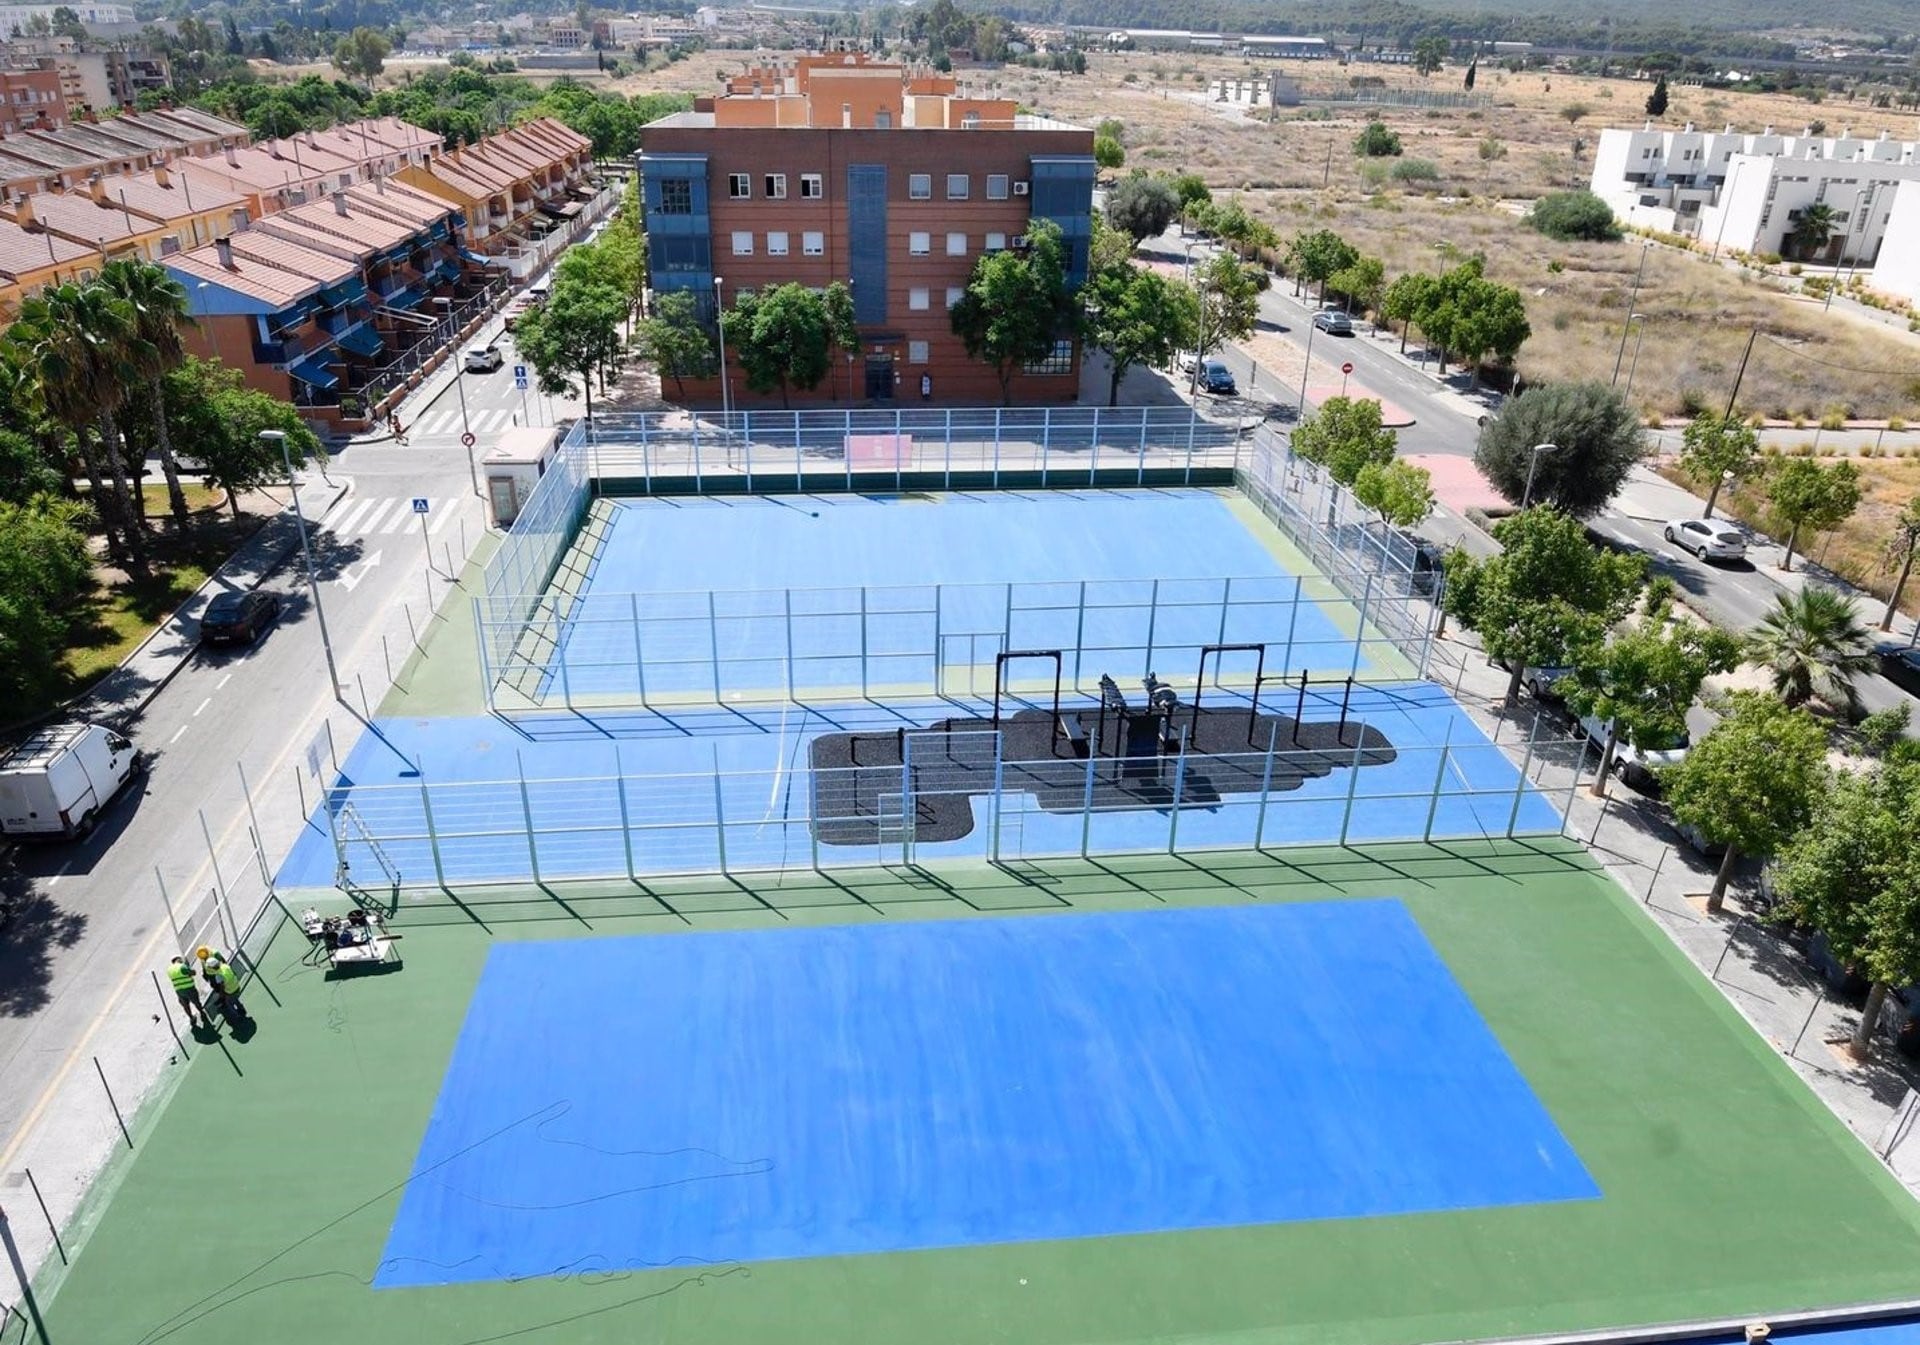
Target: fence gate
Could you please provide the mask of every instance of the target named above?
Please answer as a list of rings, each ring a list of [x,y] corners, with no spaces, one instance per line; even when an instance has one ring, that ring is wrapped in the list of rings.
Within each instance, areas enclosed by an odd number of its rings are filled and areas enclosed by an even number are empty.
[[[999,630],[974,632],[944,632],[940,635],[935,672],[935,693],[944,697],[984,699],[992,697],[997,656],[1005,650],[1005,633]]]

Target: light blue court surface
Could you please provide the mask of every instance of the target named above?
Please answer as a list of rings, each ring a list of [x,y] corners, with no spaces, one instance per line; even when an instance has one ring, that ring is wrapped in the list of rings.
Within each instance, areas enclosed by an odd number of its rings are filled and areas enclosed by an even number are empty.
[[[625,876],[629,845],[638,874],[720,871],[719,819],[724,819],[727,868],[805,867],[814,862],[808,741],[823,732],[883,732],[988,710],[984,705],[929,701],[911,704],[574,716],[381,720],[354,745],[325,807],[352,805],[359,826],[374,836],[408,883],[432,882],[436,855],[427,823],[430,806],[440,865],[450,881],[523,881],[542,878]],[[1048,814],[1025,792],[1008,791],[997,825],[1001,859],[1080,853],[1083,839],[1091,853],[1248,846],[1333,843],[1345,833],[1350,842],[1493,836],[1558,832],[1562,821],[1554,802],[1523,781],[1514,765],[1436,684],[1416,682],[1354,687],[1349,718],[1383,732],[1398,753],[1391,763],[1339,770],[1260,804],[1257,794],[1230,794],[1211,808],[1189,807],[1167,810]],[[323,810],[317,808],[278,876],[284,886],[331,884],[336,856]],[[952,842],[915,844],[916,861],[986,856],[996,827],[987,799],[974,797],[972,833]],[[822,866],[900,861],[897,844],[817,847]],[[1338,720],[1340,689],[1316,688],[1304,708],[1307,719]],[[353,872],[367,883],[379,868],[356,839],[348,846]],[[1269,690],[1261,711],[1293,714],[1293,691]],[[1209,691],[1206,705],[1247,704],[1242,696]],[[525,822],[530,813],[538,837],[530,853]],[[610,779],[623,771],[628,778],[624,793]]]
[[[866,1253],[1596,1199],[1602,1194],[1406,909],[1396,899],[1277,906],[868,925],[495,945],[467,1014],[374,1283],[386,1287]]]
[[[1137,678],[1150,669],[1188,675],[1205,643],[1266,642],[1268,671],[1369,672],[1376,666],[1364,651],[1355,663],[1353,615],[1305,596],[1271,547],[1221,492],[1141,490],[911,497],[753,497],[622,501],[560,640],[564,672],[552,666],[537,690],[545,698],[696,694],[763,696],[768,692],[932,684],[939,665],[990,665],[999,648],[1069,650],[1066,672],[1090,685],[1103,671]],[[1016,676],[1039,677],[1037,666],[1022,666]]]

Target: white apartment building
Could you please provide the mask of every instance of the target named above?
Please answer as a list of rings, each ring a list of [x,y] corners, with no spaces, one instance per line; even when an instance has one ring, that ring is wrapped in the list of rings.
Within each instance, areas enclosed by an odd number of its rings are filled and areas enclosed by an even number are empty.
[[[132,6],[118,4],[89,4],[76,2],[65,6],[73,11],[83,26],[131,25],[138,21]],[[34,18],[39,17],[51,22],[56,9],[62,7],[52,4],[0,5],[0,38],[19,30],[24,33]]]
[[[1649,126],[1640,130],[1604,129],[1595,153],[1590,187],[1629,225],[1682,234],[1718,249],[1786,255],[1787,241],[1806,207],[1822,202],[1833,211],[1834,231],[1823,251],[1807,260],[1829,265],[1874,265],[1889,235],[1889,221],[1900,184],[1920,181],[1920,144],[1893,140],[1884,132],[1875,138],[1775,134],[1771,126],[1760,134],[1699,132],[1690,124],[1681,132]],[[1920,239],[1910,231],[1892,236],[1899,250],[1920,249]]]
[[[1871,288],[1913,303],[1920,303],[1920,182],[1904,182],[1893,192],[1893,201],[1886,232],[1891,244],[1881,250],[1867,283]]]

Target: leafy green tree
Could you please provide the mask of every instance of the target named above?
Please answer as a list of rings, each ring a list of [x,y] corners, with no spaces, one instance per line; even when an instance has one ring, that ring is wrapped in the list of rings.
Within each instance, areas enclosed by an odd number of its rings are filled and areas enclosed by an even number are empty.
[[[1378,258],[1357,256],[1353,262],[1337,270],[1327,278],[1327,287],[1345,297],[1348,311],[1352,312],[1356,303],[1362,312],[1377,308],[1386,289],[1384,263]]]
[[[1888,760],[1865,772],[1841,775],[1816,801],[1810,821],[1781,846],[1774,872],[1775,887],[1783,899],[1782,915],[1821,932],[1837,960],[1868,978],[1871,988],[1849,1045],[1857,1056],[1866,1054],[1890,988],[1920,981],[1920,759]]]
[[[1169,227],[1181,208],[1181,200],[1170,183],[1162,177],[1136,172],[1123,179],[1107,193],[1106,219],[1113,229],[1129,236],[1135,244],[1162,233]]]
[[[178,526],[185,529],[190,517],[164,412],[162,385],[163,374],[185,362],[186,354],[180,329],[191,321],[185,288],[162,268],[134,257],[109,262],[102,270],[98,282],[127,306],[133,323],[127,347],[131,375],[145,382],[156,455],[161,465],[172,513]]]
[[[1402,324],[1401,353],[1405,353],[1409,332],[1416,318],[1428,305],[1427,291],[1436,281],[1430,274],[1416,272],[1402,275],[1387,286],[1382,296],[1380,310],[1381,316],[1389,321],[1399,320]]]
[[[586,419],[592,420],[592,378],[618,366],[624,352],[619,328],[627,310],[627,299],[618,286],[608,279],[562,272],[556,279],[548,299],[526,311],[515,323],[514,345],[532,367],[543,390],[554,396],[574,393],[576,375],[585,401]]]
[[[836,281],[828,285],[821,296],[826,315],[830,348],[835,352],[847,355],[858,354],[862,345],[851,288],[844,282]]]
[[[1594,716],[1609,724],[1600,764],[1591,788],[1593,795],[1604,796],[1619,740],[1641,747],[1674,742],[1686,729],[1685,717],[1708,675],[1730,671],[1739,663],[1743,645],[1737,637],[1713,627],[1669,619],[1669,602],[1649,602],[1649,610],[1639,623],[1623,625],[1602,647],[1577,653],[1572,672],[1557,685],[1569,707],[1582,716]]]
[[[1083,293],[1087,303],[1087,340],[1107,354],[1110,366],[1109,406],[1117,405],[1118,392],[1127,370],[1135,366],[1168,367],[1179,352],[1193,349],[1198,336],[1199,302],[1192,288],[1147,269],[1128,265],[1096,272]]]
[[[1109,136],[1097,136],[1094,142],[1094,156],[1097,166],[1104,169],[1115,170],[1123,166],[1126,158],[1125,150],[1119,140]]]
[[[952,330],[960,337],[970,357],[993,364],[1002,389],[1003,401],[1010,404],[1013,377],[1022,367],[1042,361],[1050,355],[1058,337],[1072,325],[1072,298],[1067,283],[1062,243],[1057,225],[1038,219],[1029,228],[1027,249],[984,254],[976,263],[969,282],[950,314]]]
[[[1777,526],[1786,527],[1788,534],[1781,570],[1790,572],[1799,533],[1804,529],[1820,532],[1836,526],[1854,512],[1863,496],[1858,469],[1851,462],[1841,461],[1825,466],[1806,458],[1783,458],[1767,477],[1769,510]]]
[[[370,90],[384,68],[385,60],[392,50],[391,44],[382,32],[372,27],[360,26],[341,38],[335,47],[332,56],[332,64],[344,74],[364,80]]]
[[[1430,473],[1425,469],[1397,458],[1385,463],[1370,462],[1360,468],[1353,483],[1352,490],[1357,501],[1380,516],[1384,525],[1402,528],[1413,528],[1431,515],[1435,502]]]
[[[1289,244],[1286,256],[1286,267],[1294,274],[1296,282],[1295,295],[1301,294],[1303,283],[1315,283],[1321,286],[1321,298],[1324,298],[1325,285],[1332,276],[1357,264],[1361,259],[1358,250],[1331,230],[1321,229],[1302,232]]]
[[[1896,516],[1893,529],[1882,552],[1882,566],[1887,572],[1897,571],[1897,577],[1889,595],[1886,607],[1879,623],[1879,629],[1886,632],[1890,627],[1920,549],[1920,494],[1915,494]]]
[[[1175,175],[1171,180],[1171,185],[1179,199],[1182,213],[1211,201],[1211,193],[1204,179],[1198,173],[1188,172]]]
[[[1769,673],[1775,693],[1789,706],[1799,706],[1817,697],[1828,704],[1851,711],[1859,704],[1853,678],[1872,670],[1875,662],[1866,628],[1859,622],[1853,602],[1829,589],[1808,587],[1793,593],[1776,594],[1774,604],[1757,625],[1752,640],[1752,658]]]
[[[1657,79],[1654,87],[1645,102],[1645,108],[1648,116],[1657,119],[1665,116],[1669,105],[1669,93],[1667,80],[1665,74],[1661,74]]]
[[[85,533],[89,512],[79,503],[42,492],[22,502],[0,499],[0,690],[11,702],[44,695],[58,681],[61,652],[72,606],[92,585],[92,562]]]
[[[1378,400],[1331,397],[1293,430],[1290,447],[1296,456],[1322,467],[1341,485],[1353,487],[1364,467],[1392,462],[1398,435],[1382,425],[1382,410]]]
[[[1589,190],[1580,189],[1551,193],[1538,199],[1525,218],[1525,223],[1540,233],[1562,241],[1617,241],[1624,235],[1612,209],[1604,200]]]
[[[1726,482],[1744,479],[1755,471],[1760,461],[1760,446],[1757,431],[1742,418],[1703,411],[1685,428],[1679,462],[1680,467],[1697,481],[1710,482],[1710,491],[1702,517],[1711,518],[1721,489]]]
[[[62,474],[49,458],[45,450],[28,435],[12,429],[0,429],[0,500],[15,505],[25,505],[37,495],[58,493],[65,483]]]
[[[1574,651],[1596,646],[1606,630],[1622,619],[1641,584],[1647,559],[1642,555],[1605,551],[1592,544],[1578,520],[1550,507],[1515,514],[1496,523],[1492,532],[1503,548],[1501,554],[1481,561],[1461,554],[1447,565],[1448,611],[1466,627],[1478,633],[1488,654],[1507,663],[1511,675],[1506,695],[1509,704],[1516,703],[1527,667],[1571,664]]]
[[[1432,75],[1442,68],[1451,51],[1451,44],[1445,36],[1431,35],[1422,37],[1415,42],[1412,53],[1414,67],[1423,77]]]
[[[1353,145],[1355,155],[1363,158],[1397,157],[1403,152],[1401,139],[1382,122],[1376,120],[1370,122],[1356,138]]]
[[[287,456],[297,465],[325,458],[324,446],[292,405],[247,386],[241,372],[219,363],[191,357],[162,377],[169,437],[181,446],[188,470],[199,473],[209,487],[225,490],[232,515],[238,519],[240,495],[285,480],[285,466],[279,446],[259,439],[262,430],[276,430],[286,435]]]
[[[1201,358],[1218,350],[1231,341],[1243,340],[1250,336],[1258,319],[1258,297],[1261,286],[1255,270],[1229,255],[1222,254],[1214,257],[1197,271],[1195,287],[1198,301],[1198,318],[1195,354]],[[1193,378],[1197,384],[1198,366],[1197,359]]]
[[[1448,334],[1455,358],[1472,367],[1470,390],[1479,386],[1481,363],[1489,354],[1503,364],[1510,364],[1531,332],[1523,299],[1518,289],[1475,277],[1460,286],[1453,302]]]
[[[748,388],[762,394],[778,390],[786,407],[792,387],[808,391],[818,386],[832,369],[834,336],[824,297],[806,286],[792,282],[740,294],[723,322],[726,345],[742,367]]]
[[[703,322],[693,292],[686,290],[667,290],[654,301],[650,315],[639,323],[634,342],[642,358],[652,363],[662,378],[673,379],[676,396],[684,398],[684,379],[712,377],[718,370],[714,344],[707,325]]]
[[[1676,820],[1699,831],[1710,842],[1728,847],[1707,900],[1707,910],[1718,913],[1739,856],[1770,857],[1808,822],[1818,797],[1828,786],[1826,730],[1810,715],[1761,692],[1736,692],[1730,697],[1731,711],[1663,777],[1665,798]]]
[[[1617,494],[1634,465],[1645,455],[1645,434],[1634,412],[1619,393],[1602,382],[1584,382],[1537,386],[1506,402],[1501,412],[1482,428],[1473,460],[1489,481],[1508,501],[1518,504],[1525,498],[1529,470],[1535,474],[1531,500],[1583,518],[1597,512]],[[1556,450],[1534,454],[1535,446],[1553,444]]]

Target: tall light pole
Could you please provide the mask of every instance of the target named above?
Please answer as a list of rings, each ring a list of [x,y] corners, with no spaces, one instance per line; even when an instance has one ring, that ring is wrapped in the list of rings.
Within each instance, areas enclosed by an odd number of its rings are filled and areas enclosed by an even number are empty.
[[[463,428],[463,443],[468,461],[471,487],[476,496],[482,496],[481,486],[478,480],[474,444],[467,404],[464,395],[464,368],[456,368],[454,385],[458,394]],[[445,309],[449,328],[450,341],[455,330],[452,313],[453,301],[447,297],[435,297],[432,303]],[[453,356],[457,362],[460,353],[455,349]]]
[[[306,527],[298,493],[298,488],[285,432],[270,429],[260,431],[258,437],[271,444],[276,442],[282,454],[292,499],[310,594],[313,603],[331,683],[337,699],[341,693],[341,685],[325,619]]]
[[[726,428],[727,440],[730,447],[731,420],[730,395],[724,335],[723,277],[716,275],[713,280],[716,306],[716,332],[718,340],[720,373],[723,409],[723,424]]]
[[[1629,319],[1629,325],[1639,323],[1639,331],[1634,343],[1634,353],[1629,364],[1626,385],[1623,395],[1623,399],[1630,400],[1632,388],[1645,333],[1645,314],[1633,313]]]
[[[1629,330],[1636,315],[1634,311],[1647,260],[1652,245],[1650,240],[1643,245],[1642,254],[1629,301],[1629,317],[1623,327],[1610,386],[1617,386]]]
[[[1744,166],[1744,159],[1734,164],[1733,169],[1721,198],[1720,210],[1721,216],[1719,228],[1716,234],[1716,240],[1710,256],[1710,261],[1717,261],[1717,256],[1726,229],[1731,195],[1741,170]]]
[[[210,287],[210,282],[202,281],[195,286],[195,294],[201,310],[201,318],[209,317],[207,300],[204,292]],[[223,362],[220,354],[216,327],[209,323],[207,330],[213,355],[216,362]]]
[[[1530,463],[1521,508],[1523,512],[1529,507],[1539,460],[1544,453],[1557,451],[1558,446],[1551,443],[1541,443],[1533,446],[1530,451]]]
[[[1304,416],[1304,409],[1311,364],[1311,353],[1314,336],[1317,329],[1314,323],[1310,320],[1306,352],[1296,414],[1296,425]]]

